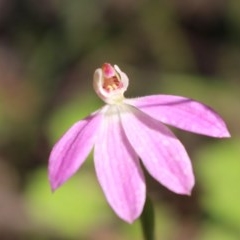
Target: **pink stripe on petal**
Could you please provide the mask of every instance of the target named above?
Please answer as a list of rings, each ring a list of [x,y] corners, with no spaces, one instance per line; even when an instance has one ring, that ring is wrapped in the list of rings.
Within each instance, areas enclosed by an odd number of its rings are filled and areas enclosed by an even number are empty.
[[[127,112],[125,114],[121,114],[122,124],[128,139],[134,149],[142,160],[143,164],[151,175],[163,185],[175,193],[184,194],[190,194],[194,183],[194,177],[190,160],[186,152],[184,147],[181,143],[167,127],[139,110],[132,107],[132,114]]]
[[[53,191],[54,190],[61,186],[65,182],[78,170],[87,157],[91,150],[93,146],[95,137],[95,132],[99,125],[101,121],[102,114],[98,113],[85,118],[85,119],[74,124],[63,136],[55,145],[50,155],[49,164],[49,180]]]
[[[122,128],[119,117],[118,106],[110,106],[106,114],[96,140],[94,154],[95,167],[98,179],[109,204],[120,218],[130,223],[134,221],[141,213],[144,205],[146,190],[144,176],[137,156],[135,152],[132,148],[127,139]]]
[[[222,138],[223,137],[231,137],[224,122],[220,116],[213,110],[207,106],[201,103],[188,98],[178,96],[166,95],[153,95],[149,96],[131,99],[126,100],[126,104],[127,103],[136,107],[140,109],[152,117],[162,122],[184,130],[193,132],[209,136]]]

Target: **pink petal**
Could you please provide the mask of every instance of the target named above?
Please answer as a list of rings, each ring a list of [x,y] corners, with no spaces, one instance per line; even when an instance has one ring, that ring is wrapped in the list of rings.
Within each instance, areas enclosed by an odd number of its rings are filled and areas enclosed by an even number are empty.
[[[121,116],[123,127],[129,141],[134,149],[142,160],[145,167],[152,176],[163,185],[175,193],[184,194],[190,194],[194,183],[194,177],[190,160],[186,152],[184,147],[181,143],[167,127],[139,110],[129,106],[125,108],[125,114],[121,114]],[[129,107],[131,112],[128,111]]]
[[[184,97],[167,95],[154,95],[150,96],[142,97],[139,98],[129,99],[125,102],[140,109],[152,117],[164,123],[189,131],[197,133],[214,137],[229,137],[230,135],[224,122],[220,116],[217,113],[207,106],[199,102]]]
[[[50,155],[49,164],[49,178],[52,190],[54,190],[60,186],[72,176],[80,167],[84,161],[87,157],[93,146],[95,137],[95,131],[98,127],[101,121],[101,114],[96,114],[85,118],[85,119],[74,124],[63,136],[55,145]]]
[[[144,176],[140,166],[139,159],[129,143],[125,135],[121,125],[118,113],[117,106],[109,106],[109,107],[104,120],[102,123],[101,129],[97,136],[94,153],[95,167],[98,179],[109,204],[120,218],[130,223],[134,221],[141,213],[144,205],[146,190]]]

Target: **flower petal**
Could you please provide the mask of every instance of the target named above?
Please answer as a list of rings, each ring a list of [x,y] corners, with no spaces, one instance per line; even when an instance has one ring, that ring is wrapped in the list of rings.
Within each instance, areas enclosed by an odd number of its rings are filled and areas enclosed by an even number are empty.
[[[136,107],[140,109],[152,117],[166,124],[189,131],[197,133],[214,137],[231,137],[224,122],[220,116],[213,110],[207,106],[201,103],[188,98],[178,96],[166,95],[153,95],[149,96],[131,99],[126,100],[126,104],[127,103]]]
[[[141,213],[144,205],[146,190],[144,176],[137,156],[128,141],[121,126],[117,105],[111,105],[107,111],[100,130],[97,135],[95,146],[94,154],[95,168],[99,182],[110,205],[119,217],[128,222],[133,222]]]
[[[74,124],[63,136],[55,145],[50,155],[49,164],[49,179],[51,186],[52,190],[55,190],[71,177],[78,169],[82,164],[88,155],[92,148],[94,143],[95,135],[95,131],[98,127],[101,121],[101,114],[96,113],[96,114],[90,116],[81,121]]]
[[[194,177],[190,160],[186,152],[184,147],[181,143],[168,128],[156,120],[141,111],[130,106],[124,106],[122,112],[125,111],[125,114],[121,113],[121,118],[124,130],[130,143],[139,156],[142,160],[144,165],[150,174],[163,185],[175,193],[184,194],[190,194],[194,183]]]

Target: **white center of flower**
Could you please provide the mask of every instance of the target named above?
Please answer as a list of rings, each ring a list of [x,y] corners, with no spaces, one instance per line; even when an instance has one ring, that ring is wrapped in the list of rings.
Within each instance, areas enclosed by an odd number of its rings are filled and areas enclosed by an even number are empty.
[[[114,65],[114,68],[111,64],[107,63],[104,63],[102,67],[102,68],[97,69],[94,74],[94,80],[93,85],[96,92],[100,98],[104,101],[109,104],[118,104],[122,102],[124,98],[124,93],[127,89],[129,80],[125,73],[124,73],[120,70],[118,66]]]

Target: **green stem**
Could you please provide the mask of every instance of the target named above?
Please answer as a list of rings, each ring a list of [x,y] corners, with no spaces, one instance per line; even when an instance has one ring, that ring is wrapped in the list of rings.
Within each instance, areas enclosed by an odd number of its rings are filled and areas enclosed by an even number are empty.
[[[144,240],[153,240],[155,239],[154,228],[155,230],[154,215],[154,210],[153,205],[151,200],[147,197],[142,214],[141,213],[140,219],[143,232]]]

